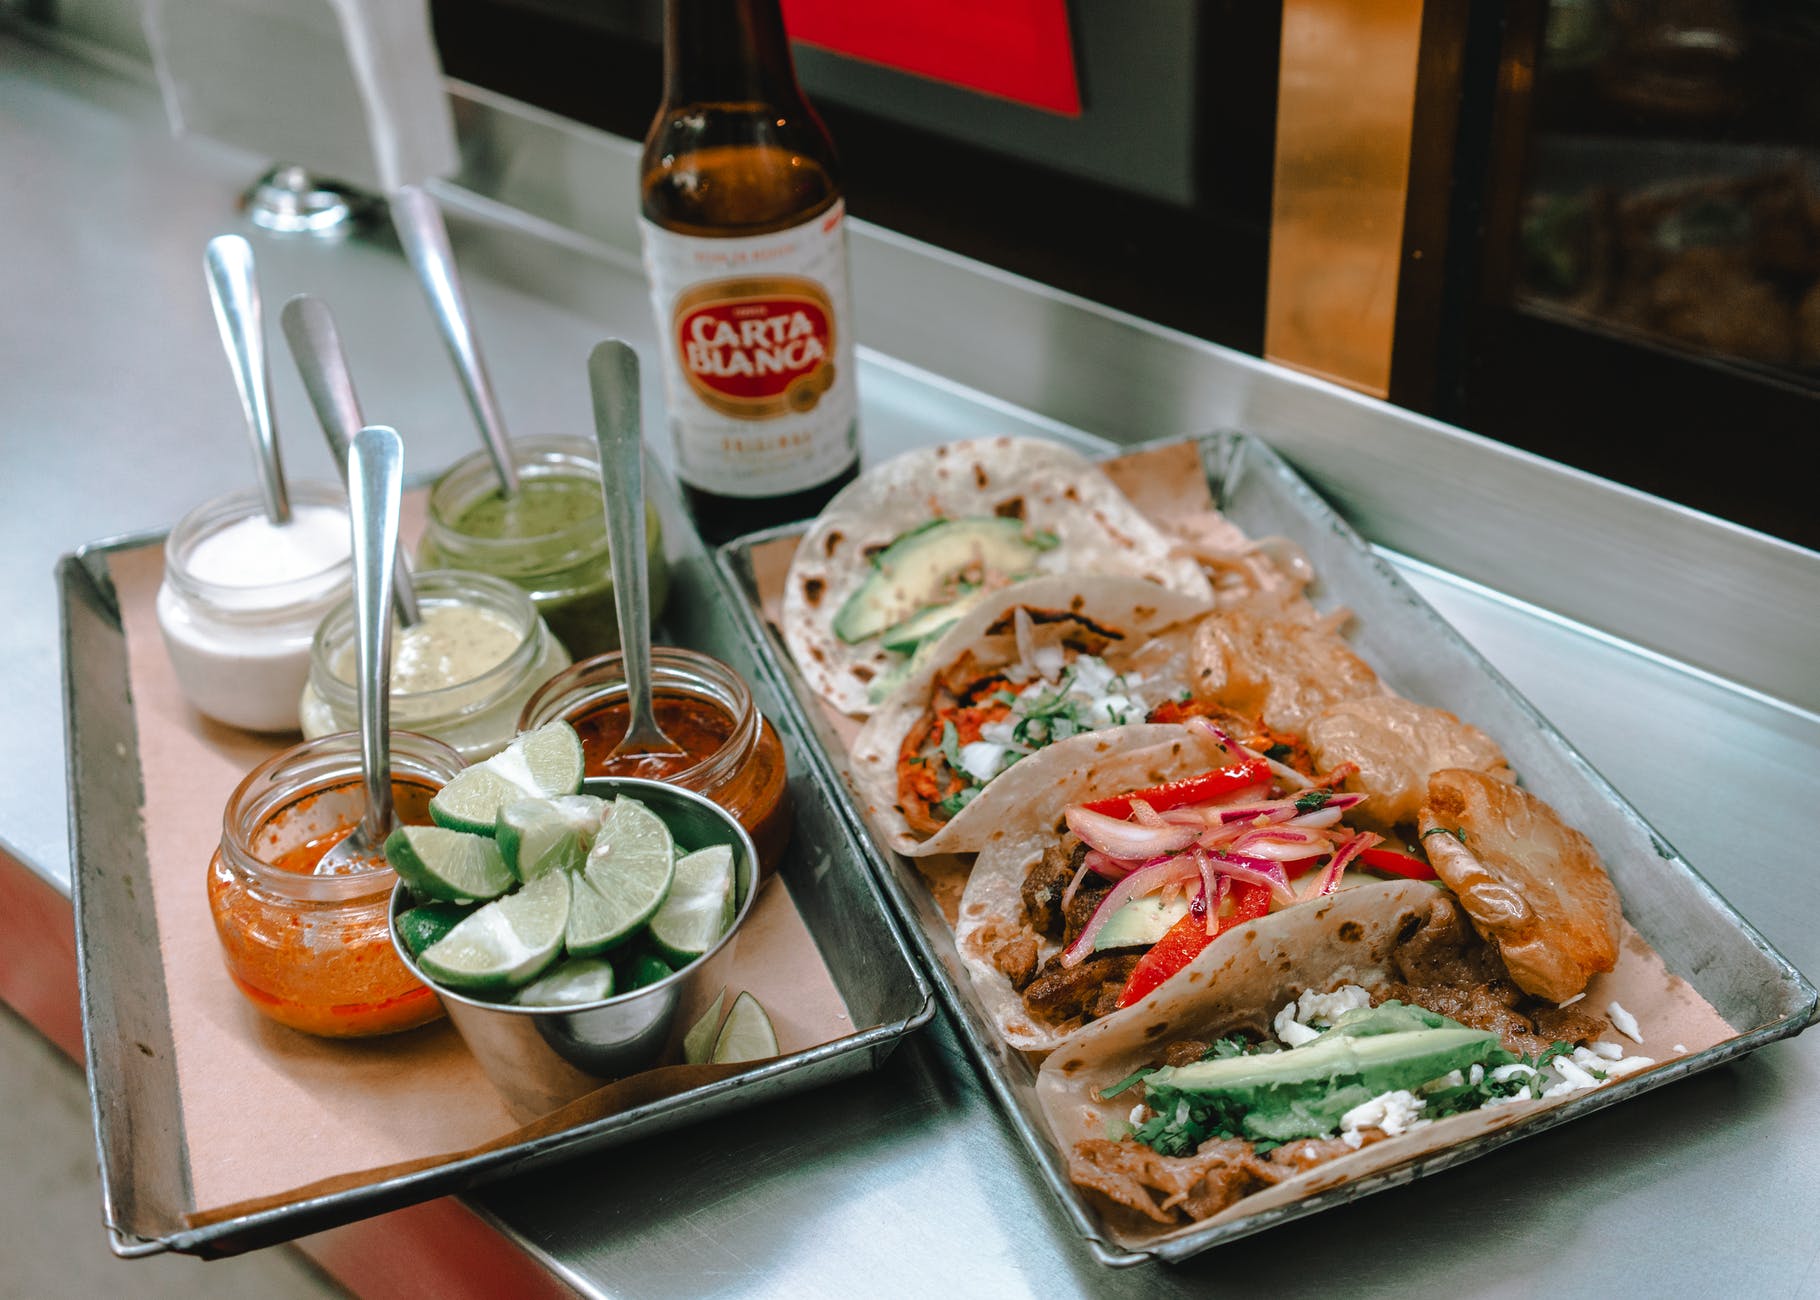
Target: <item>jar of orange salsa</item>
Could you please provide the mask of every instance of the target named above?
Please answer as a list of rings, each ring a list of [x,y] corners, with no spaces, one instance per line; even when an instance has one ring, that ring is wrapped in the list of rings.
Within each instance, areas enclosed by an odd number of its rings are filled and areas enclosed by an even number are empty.
[[[680,757],[641,756],[609,762],[608,756],[626,732],[629,711],[622,657],[617,653],[586,658],[553,677],[530,698],[517,724],[521,732],[560,718],[572,723],[581,739],[587,776],[634,776],[665,781],[699,792],[732,813],[752,837],[764,874],[774,871],[788,841],[793,819],[783,747],[777,732],[756,707],[746,683],[731,667],[703,653],[672,647],[651,648],[653,710],[660,728],[686,752]]]
[[[331,1037],[373,1036],[415,1028],[444,1014],[438,998],[404,968],[391,943],[387,907],[397,877],[383,859],[342,874],[316,875],[317,864],[359,821],[365,804],[357,733],[343,732],[295,745],[255,768],[233,793],[224,812],[222,838],[208,870],[208,901],[229,974],[253,1007],[277,1022],[308,1033]],[[427,824],[429,799],[465,765],[448,745],[415,733],[394,731],[390,739],[395,815],[404,824]]]

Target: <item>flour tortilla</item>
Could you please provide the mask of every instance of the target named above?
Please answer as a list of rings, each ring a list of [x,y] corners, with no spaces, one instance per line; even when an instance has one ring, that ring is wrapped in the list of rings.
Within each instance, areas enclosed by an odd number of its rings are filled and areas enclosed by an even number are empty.
[[[902,656],[885,650],[876,638],[849,646],[832,628],[839,609],[871,572],[871,556],[907,531],[933,519],[1010,515],[1022,518],[1031,530],[1053,534],[1060,544],[1038,556],[1038,572],[1081,574],[1102,573],[1141,578],[1211,604],[1212,589],[1199,564],[1145,518],[1102,471],[1074,450],[1040,439],[1001,437],[957,442],[907,453],[870,469],[834,497],[804,537],[794,555],[782,595],[781,630],[792,656],[815,691],[844,713],[862,717],[873,711],[872,687],[903,662]]]
[[[928,839],[917,838],[898,804],[898,757],[905,738],[928,710],[935,683],[943,672],[969,653],[983,665],[1014,664],[1018,657],[1014,632],[991,630],[1013,618],[1018,607],[1075,614],[1122,638],[1107,653],[1107,661],[1117,667],[1122,653],[1133,652],[1158,633],[1207,611],[1207,601],[1131,578],[1096,576],[1035,578],[1014,585],[971,610],[926,654],[925,663],[866,721],[850,752],[850,782],[869,820],[895,850],[916,856],[937,853],[978,852],[1000,820],[999,809],[1011,807],[1059,782],[1079,781],[1075,771],[1109,748],[1104,736],[1124,733],[1117,747],[1171,740],[1184,734],[1179,726],[1140,724],[1085,733],[1046,747],[1012,765],[984,787],[980,795]]]
[[[1363,885],[1235,927],[1142,1002],[1079,1029],[1055,1047],[1039,1069],[1035,1092],[1051,1134],[1073,1167],[1077,1142],[1103,1138],[1127,1121],[1136,1093],[1099,1101],[1097,1092],[1160,1060],[1167,1044],[1184,1039],[1209,1041],[1239,1030],[1266,1038],[1275,1012],[1306,990],[1328,991],[1347,982],[1377,989],[1393,978],[1392,955],[1400,932],[1424,918],[1437,890],[1425,882],[1391,881]],[[1108,1217],[1113,1237],[1131,1248],[1267,1211],[1521,1122],[1543,1109],[1592,1094],[1572,1093],[1467,1112],[1361,1148],[1252,1194],[1199,1223],[1170,1228],[1116,1212]],[[1619,970],[1595,977],[1587,998],[1595,1007],[1620,997],[1641,1021],[1646,1039],[1637,1049],[1663,1065],[1736,1035],[1687,982],[1669,973],[1641,936],[1627,927]]]
[[[955,943],[967,965],[979,999],[1010,1045],[1029,1052],[1049,1052],[1065,1039],[1068,1033],[1032,1017],[1019,993],[993,962],[993,952],[1006,941],[1033,933],[1024,914],[1021,889],[1029,870],[1059,838],[1061,820],[1068,805],[1137,790],[1198,774],[1232,761],[1183,728],[1145,725],[1111,729],[1082,739],[1100,738],[1104,750],[1090,759],[1050,773],[1052,779],[1006,790],[1000,783],[1062,748],[1058,745],[1022,761],[992,783],[965,812],[989,800],[995,823],[980,848],[961,898]],[[1040,964],[1059,950],[1056,943],[1037,934]],[[1159,744],[1158,732],[1173,733]]]

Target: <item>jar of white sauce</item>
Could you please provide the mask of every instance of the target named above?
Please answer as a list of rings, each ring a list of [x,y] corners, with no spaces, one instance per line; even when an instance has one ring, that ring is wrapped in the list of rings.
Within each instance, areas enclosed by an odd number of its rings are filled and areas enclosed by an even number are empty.
[[[421,619],[415,626],[393,628],[391,725],[440,739],[471,762],[498,752],[515,736],[518,715],[532,692],[570,662],[568,654],[544,624],[529,596],[515,584],[488,575],[452,570],[429,570],[413,575]],[[358,727],[354,612],[349,599],[326,616],[312,643],[309,676],[299,703],[303,733],[310,738]]]
[[[297,699],[308,674],[311,639],[325,614],[348,595],[351,583],[349,522],[345,499],[338,488],[299,482],[290,486],[291,520],[282,526],[269,522],[257,491],[241,491],[203,504],[182,519],[167,538],[165,572],[156,602],[159,626],[181,689],[195,708],[220,722],[255,731],[290,731],[298,727]]]

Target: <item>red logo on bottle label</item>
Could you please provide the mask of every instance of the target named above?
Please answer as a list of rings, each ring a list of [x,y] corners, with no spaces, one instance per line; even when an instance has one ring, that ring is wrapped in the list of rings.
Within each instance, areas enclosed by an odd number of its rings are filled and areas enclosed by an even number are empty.
[[[677,299],[674,315],[674,336],[683,372],[695,393],[711,408],[734,418],[760,420],[813,409],[834,381],[835,320],[832,304],[822,287],[809,279],[782,276],[718,281],[696,285]]]

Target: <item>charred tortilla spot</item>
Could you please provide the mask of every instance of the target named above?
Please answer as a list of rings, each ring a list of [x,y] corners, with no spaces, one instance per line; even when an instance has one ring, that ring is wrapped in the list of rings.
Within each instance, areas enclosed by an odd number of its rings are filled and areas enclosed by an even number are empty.
[[[1406,943],[1416,934],[1423,924],[1423,919],[1418,913],[1408,912],[1399,918],[1396,934],[1396,941],[1399,946]]]
[[[1072,600],[1070,606],[1071,611],[1077,614],[1084,608],[1085,602],[1083,597],[1076,595]]]
[[[826,654],[821,647],[817,645],[811,644],[809,648],[810,657],[818,663],[826,663]]]
[[[808,577],[803,582],[802,586],[804,597],[811,607],[818,606],[820,601],[826,590],[826,581],[819,577]]]
[[[997,517],[1023,520],[1025,516],[1025,503],[1022,495],[1003,500],[994,507],[994,513]]]
[[[1165,1021],[1160,1021],[1145,1027],[1144,1034],[1145,1038],[1154,1039],[1169,1033],[1170,1025]]]
[[[830,530],[824,541],[824,549],[825,555],[831,558],[844,540],[844,534],[838,530]]]
[[[1285,956],[1278,961],[1277,968],[1283,972],[1287,972],[1293,969],[1295,963],[1293,957]]]
[[[1358,942],[1363,936],[1363,928],[1358,922],[1349,920],[1342,924],[1338,931],[1338,937],[1344,942]]]
[[[1203,977],[1203,973],[1199,971],[1190,971],[1187,978],[1187,982],[1192,983],[1199,983]]]
[[[1078,490],[1071,484],[1064,488],[1062,494],[1065,499],[1075,503],[1080,500]]]
[[[853,676],[861,682],[870,682],[875,675],[875,671],[870,665],[859,664],[854,666],[851,671]]]
[[[1061,1064],[1058,1068],[1063,1074],[1071,1074],[1078,1071],[1084,1067],[1086,1062],[1079,1058],[1072,1058]]]
[[[983,465],[975,462],[972,467],[975,483],[982,490],[989,486],[990,477]]]
[[[888,548],[889,543],[875,543],[862,548],[862,558],[870,564],[880,554]]]

